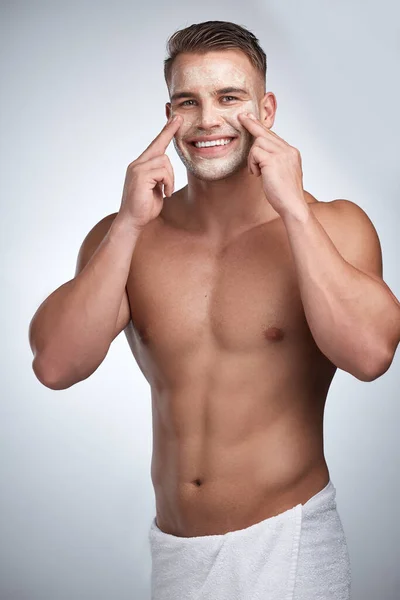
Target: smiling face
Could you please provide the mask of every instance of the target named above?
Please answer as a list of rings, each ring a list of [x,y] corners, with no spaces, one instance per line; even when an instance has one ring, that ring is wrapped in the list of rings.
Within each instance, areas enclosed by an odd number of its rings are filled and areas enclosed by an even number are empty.
[[[247,166],[247,159],[254,139],[238,120],[238,113],[251,111],[259,119],[260,107],[264,97],[263,83],[257,71],[243,52],[237,50],[210,51],[205,54],[184,53],[177,56],[173,64],[169,87],[171,103],[166,104],[173,114],[182,114],[183,121],[173,140],[176,151],[187,169],[197,178],[208,181],[214,181],[226,178]],[[217,137],[221,139],[233,138],[229,144],[212,148],[197,149],[190,140],[200,138],[207,136]]]

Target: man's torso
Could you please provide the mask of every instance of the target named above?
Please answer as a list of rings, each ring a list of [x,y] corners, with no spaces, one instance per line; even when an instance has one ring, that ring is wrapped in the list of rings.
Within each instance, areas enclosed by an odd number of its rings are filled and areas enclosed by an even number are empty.
[[[153,450],[151,473],[156,498],[157,524],[163,531],[181,536],[211,535],[244,528],[306,501],[326,485],[330,475],[323,454],[323,414],[327,393],[336,368],[318,349],[310,332],[303,309],[292,253],[284,224],[281,218],[244,230],[232,239],[217,242],[180,220],[171,208],[173,197],[164,201],[165,210],[142,231],[134,251],[127,287],[132,319],[125,332],[136,361],[151,386],[153,425]],[[314,214],[329,210],[329,203],[321,203],[306,192],[306,198]]]

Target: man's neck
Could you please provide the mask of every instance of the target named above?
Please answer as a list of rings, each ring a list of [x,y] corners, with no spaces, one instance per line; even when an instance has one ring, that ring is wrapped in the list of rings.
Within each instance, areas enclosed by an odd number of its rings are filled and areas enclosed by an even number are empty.
[[[213,237],[220,238],[228,238],[241,231],[261,223],[269,221],[279,216],[268,201],[263,190],[262,177],[257,177],[249,173],[246,167],[228,178],[216,181],[206,181],[198,179],[188,171],[188,185],[181,190],[188,215],[191,221],[196,223],[201,230]]]

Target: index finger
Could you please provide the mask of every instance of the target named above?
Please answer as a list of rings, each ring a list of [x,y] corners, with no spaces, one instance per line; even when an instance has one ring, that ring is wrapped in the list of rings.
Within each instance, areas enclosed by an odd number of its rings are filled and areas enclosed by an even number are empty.
[[[253,118],[249,117],[246,113],[239,113],[238,117],[243,117],[243,122],[239,118],[239,122],[243,124],[246,129],[256,138],[258,132],[259,135],[272,135],[276,141],[286,143],[283,139],[270,129],[263,125],[257,118]]]
[[[258,134],[265,133],[267,132],[267,128],[263,126],[261,122],[256,118],[252,119],[245,113],[239,113],[238,117],[243,118],[239,120],[250,133],[255,136]]]
[[[168,121],[156,138],[154,139],[145,151],[141,154],[139,158],[143,158],[148,160],[157,156],[164,154],[169,144],[182,123],[182,119],[181,115],[175,115],[176,120]]]

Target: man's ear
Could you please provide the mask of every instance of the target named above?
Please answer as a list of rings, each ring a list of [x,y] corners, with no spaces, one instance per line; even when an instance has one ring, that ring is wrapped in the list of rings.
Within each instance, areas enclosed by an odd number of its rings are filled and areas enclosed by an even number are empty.
[[[171,113],[171,103],[169,102],[167,103],[166,103],[165,107],[167,120],[169,120]]]
[[[263,125],[270,129],[274,124],[277,107],[277,103],[275,95],[271,92],[267,92],[264,96],[260,104],[260,120]]]

